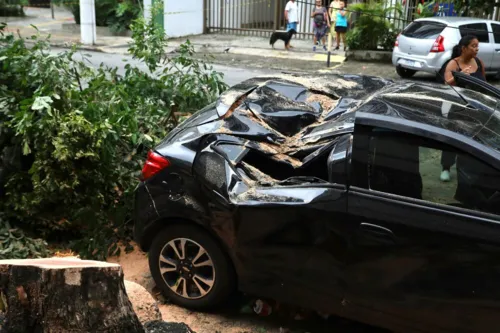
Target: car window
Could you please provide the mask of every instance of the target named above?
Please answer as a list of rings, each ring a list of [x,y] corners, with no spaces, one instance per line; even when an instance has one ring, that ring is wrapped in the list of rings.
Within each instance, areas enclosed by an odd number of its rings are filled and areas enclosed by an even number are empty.
[[[403,36],[414,38],[423,39],[436,39],[443,30],[445,29],[446,25],[442,23],[438,22],[430,21],[419,21],[417,22],[412,22],[402,33]]]
[[[369,141],[369,148],[370,154],[368,166],[369,176],[369,189],[389,193],[439,204],[448,205],[495,214],[500,214],[500,172],[488,165],[466,153],[438,142],[407,134],[390,131],[379,132],[373,131]],[[449,169],[449,179],[440,177],[446,176],[442,172],[445,168]]]
[[[498,24],[493,24],[492,22],[492,29],[494,38],[494,42],[497,44],[500,44],[500,25]]]
[[[459,30],[462,38],[463,37],[468,35],[472,35],[476,36],[481,43],[489,43],[489,35],[486,23],[474,23],[476,24],[472,24],[460,25]]]

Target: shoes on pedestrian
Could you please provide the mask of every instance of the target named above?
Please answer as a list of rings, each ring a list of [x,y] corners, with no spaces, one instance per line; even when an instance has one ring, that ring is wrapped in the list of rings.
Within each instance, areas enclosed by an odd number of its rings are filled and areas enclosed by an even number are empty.
[[[323,45],[323,50],[326,51],[327,51],[327,49],[326,45]]]
[[[316,46],[313,46],[313,52],[316,52]]]
[[[344,51],[346,51],[347,47],[348,46],[344,46]]]
[[[339,50],[339,48],[341,47],[337,46],[336,45],[335,50]]]
[[[450,176],[450,172],[447,170],[443,170],[440,176],[440,180],[443,182],[449,182],[451,178]]]

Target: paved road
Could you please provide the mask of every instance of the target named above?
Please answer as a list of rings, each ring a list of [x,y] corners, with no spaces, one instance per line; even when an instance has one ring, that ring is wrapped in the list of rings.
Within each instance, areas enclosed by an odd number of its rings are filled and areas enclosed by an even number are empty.
[[[135,60],[130,56],[97,52],[84,51],[80,51],[75,57],[80,60],[82,59],[82,54],[88,55],[92,56],[89,59],[92,66],[97,68],[102,62],[105,66],[114,67],[118,67],[118,74],[124,74],[125,70],[125,65],[128,63],[138,67],[147,72],[147,67],[137,60]],[[224,73],[224,80],[228,85],[232,86],[240,82],[259,75],[269,74],[277,71],[261,69],[256,69],[240,68],[221,65],[213,65],[215,70]],[[51,53],[56,54],[65,51],[65,49],[56,48],[52,48]]]

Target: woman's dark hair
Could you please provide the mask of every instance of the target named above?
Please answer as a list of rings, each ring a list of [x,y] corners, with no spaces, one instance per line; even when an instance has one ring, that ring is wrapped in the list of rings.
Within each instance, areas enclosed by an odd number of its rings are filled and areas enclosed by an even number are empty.
[[[467,35],[463,37],[462,37],[458,44],[457,45],[453,47],[451,59],[454,59],[460,56],[462,52],[462,48],[465,47],[469,46],[471,42],[475,39],[477,39],[477,37],[473,35]]]

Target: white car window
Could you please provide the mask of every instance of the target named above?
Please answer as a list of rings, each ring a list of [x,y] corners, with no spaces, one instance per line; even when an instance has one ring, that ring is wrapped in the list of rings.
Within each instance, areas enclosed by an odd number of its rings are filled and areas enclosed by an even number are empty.
[[[494,41],[496,44],[500,44],[500,24],[493,24],[492,22],[492,29],[494,37]]]
[[[461,25],[458,30],[460,31],[461,37],[463,37],[467,35],[473,35],[477,37],[480,43],[489,43],[489,35],[486,23],[476,23],[472,24]]]

